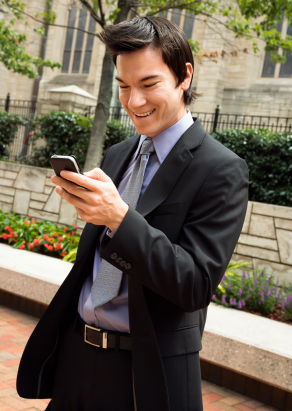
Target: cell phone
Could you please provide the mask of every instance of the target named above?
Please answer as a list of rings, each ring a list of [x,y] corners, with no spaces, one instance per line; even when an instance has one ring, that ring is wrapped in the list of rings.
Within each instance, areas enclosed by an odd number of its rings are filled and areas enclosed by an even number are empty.
[[[50,161],[51,165],[55,172],[56,176],[57,176],[61,177],[60,173],[63,169],[64,170],[75,172],[83,175],[81,168],[77,159],[74,155],[63,156],[54,154],[55,155],[51,156]]]

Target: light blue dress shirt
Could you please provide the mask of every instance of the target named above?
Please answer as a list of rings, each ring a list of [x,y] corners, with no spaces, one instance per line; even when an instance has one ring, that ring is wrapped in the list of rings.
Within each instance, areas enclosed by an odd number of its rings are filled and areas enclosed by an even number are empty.
[[[78,307],[78,311],[82,319],[88,324],[93,324],[98,328],[115,331],[126,332],[130,332],[129,326],[128,305],[128,278],[126,274],[123,274],[120,290],[117,296],[102,306],[94,309],[91,297],[91,288],[96,278],[101,262],[101,258],[99,254],[99,246],[104,234],[106,230],[104,230],[100,237],[95,253],[93,271],[87,278],[82,288],[79,298]],[[151,155],[146,168],[141,190],[140,199],[160,166],[176,143],[182,135],[193,123],[191,113],[187,110],[186,115],[176,123],[153,138],[155,152]],[[119,194],[122,195],[134,167],[134,165],[143,142],[148,137],[145,135],[141,135],[138,147],[131,160],[124,174],[118,187]]]

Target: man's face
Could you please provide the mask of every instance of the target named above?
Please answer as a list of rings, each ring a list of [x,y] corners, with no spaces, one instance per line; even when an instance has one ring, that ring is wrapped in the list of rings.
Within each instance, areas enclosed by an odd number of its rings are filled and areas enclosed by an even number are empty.
[[[119,83],[119,98],[124,108],[132,120],[136,129],[139,134],[146,135],[153,137],[162,131],[168,128],[182,118],[186,112],[183,96],[183,92],[188,89],[191,80],[192,72],[192,67],[190,63],[187,63],[188,74],[184,82],[176,88],[177,80],[174,74],[163,60],[160,50],[156,48],[149,47],[130,53],[117,56],[117,74],[116,78]]]

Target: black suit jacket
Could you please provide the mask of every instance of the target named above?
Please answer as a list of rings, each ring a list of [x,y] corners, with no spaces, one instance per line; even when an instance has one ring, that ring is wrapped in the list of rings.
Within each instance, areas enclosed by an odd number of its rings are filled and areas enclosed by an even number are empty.
[[[172,149],[149,184],[136,209],[130,208],[114,237],[102,243],[100,253],[102,258],[119,268],[119,263],[109,257],[114,252],[132,267],[124,272],[129,276],[129,317],[133,348],[132,354],[135,379],[135,391],[138,411],[169,411],[169,402],[163,362],[163,358],[196,352],[201,349],[201,341],[208,305],[224,273],[240,234],[245,216],[248,198],[248,170],[245,162],[232,152],[208,135],[198,120],[185,132]],[[86,224],[82,234],[75,263],[70,273],[59,289],[31,336],[22,357],[17,378],[17,390],[20,396],[27,398],[51,398],[57,359],[58,339],[62,338],[62,325],[76,313],[80,290],[93,265],[95,245],[104,227]],[[102,167],[105,173],[109,175],[117,186],[140,140],[138,135],[110,148],[105,155]]]

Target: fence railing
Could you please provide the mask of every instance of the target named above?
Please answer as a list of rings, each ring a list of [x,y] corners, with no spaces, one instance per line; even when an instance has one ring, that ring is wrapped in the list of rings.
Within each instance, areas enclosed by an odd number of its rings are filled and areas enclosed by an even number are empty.
[[[216,109],[213,113],[192,112],[192,117],[198,117],[206,131],[211,132],[221,130],[228,128],[238,129],[257,128],[262,128],[277,132],[292,132],[292,117],[276,117],[253,115],[229,114],[221,113],[218,105]],[[38,105],[37,101],[21,100],[11,100],[8,94],[6,99],[0,99],[0,110],[4,110],[10,113],[19,115],[28,120],[35,117]],[[30,135],[29,123],[25,126],[20,126],[18,130],[17,135],[13,142],[9,147],[10,155],[9,159],[13,161],[20,160],[23,156],[30,155],[32,150],[32,146],[29,139]],[[129,127],[130,133],[134,135],[136,132],[135,128],[130,118],[123,107],[110,107],[109,114],[109,120],[118,120],[124,125]],[[89,106],[82,112],[86,116],[94,116],[95,111],[95,107]]]
[[[32,145],[30,141],[29,142],[30,132],[29,121],[26,125],[22,125],[18,127],[17,133],[14,141],[10,144],[9,149],[9,160],[15,161],[19,160],[24,156],[30,155],[32,151]],[[28,120],[35,117],[37,109],[37,102],[28,100],[11,100],[8,92],[6,99],[0,99],[0,110],[4,110],[9,113],[19,115]]]
[[[259,128],[268,129],[275,132],[292,132],[292,118],[280,117],[276,117],[253,115],[229,114],[220,113],[220,109],[218,105],[216,109],[213,113],[192,112],[193,118],[198,117],[206,131],[210,132],[222,130],[227,128],[240,129],[254,128],[259,129]],[[110,113],[109,120],[119,119],[121,123],[129,127],[131,133],[135,134],[136,130],[130,118],[122,107],[110,107]],[[87,116],[93,116],[95,111],[95,107],[88,107],[84,113]]]

